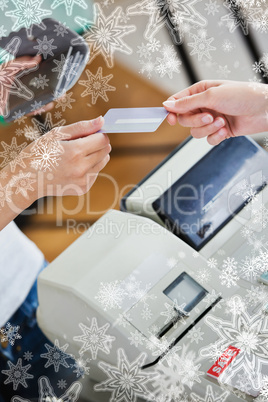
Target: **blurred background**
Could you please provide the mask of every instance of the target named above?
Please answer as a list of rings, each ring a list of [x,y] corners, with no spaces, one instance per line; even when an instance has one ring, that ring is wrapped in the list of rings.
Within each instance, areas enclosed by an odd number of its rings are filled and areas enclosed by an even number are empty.
[[[159,106],[172,94],[199,80],[206,79],[222,79],[246,81],[255,88],[261,82],[268,83],[268,9],[266,0],[151,0],[131,1],[107,0],[97,3],[87,0],[74,1],[40,0],[38,4],[40,15],[50,12],[52,17],[85,37],[90,48],[91,57],[80,79],[63,98],[55,101],[54,109],[47,114],[19,119],[7,124],[3,120],[0,126],[0,167],[4,166],[5,144],[26,145],[51,128],[104,115],[110,108]],[[17,218],[16,222],[27,236],[35,242],[43,252],[48,261],[52,260],[110,208],[119,209],[120,199],[189,135],[189,130],[179,126],[171,127],[165,121],[155,133],[119,134],[109,134],[112,147],[111,159],[88,194],[81,197],[50,197],[40,200]],[[18,22],[16,1],[10,0],[1,2],[0,36],[7,36]],[[264,146],[268,143],[266,133],[254,137]],[[13,11],[14,17],[4,15],[6,11]]]

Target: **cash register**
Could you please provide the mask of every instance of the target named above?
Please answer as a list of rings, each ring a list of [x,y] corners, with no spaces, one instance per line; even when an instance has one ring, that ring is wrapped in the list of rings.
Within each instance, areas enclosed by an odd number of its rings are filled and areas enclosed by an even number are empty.
[[[147,218],[111,209],[42,272],[38,280],[39,306],[37,314],[39,325],[48,338],[59,345],[68,345],[68,353],[76,357],[83,370],[83,398],[87,401],[109,401],[122,400],[131,401],[154,400],[174,401],[179,400],[216,401],[236,402],[243,400],[252,401],[260,394],[263,380],[268,374],[268,317],[265,311],[268,295],[265,285],[253,286],[250,282],[239,278],[234,286],[228,287],[219,279],[220,271],[183,240],[152,220]],[[246,298],[252,302],[245,306]]]

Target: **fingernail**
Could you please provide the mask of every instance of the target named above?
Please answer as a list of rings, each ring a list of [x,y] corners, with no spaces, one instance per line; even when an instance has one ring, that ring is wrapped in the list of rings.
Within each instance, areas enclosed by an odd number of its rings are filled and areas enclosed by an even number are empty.
[[[103,119],[102,115],[100,115],[100,116],[95,119],[94,119],[93,123],[96,125],[100,124],[100,123]]]
[[[213,121],[213,117],[210,115],[205,115],[202,119],[201,118],[202,122],[206,124],[214,122]]]
[[[214,125],[217,127],[222,127],[225,123],[225,122],[223,118],[219,118],[215,120]]]
[[[223,137],[227,136],[226,135],[226,131],[223,127],[221,130],[219,130],[218,134]]]
[[[175,107],[176,102],[174,101],[169,100],[164,102],[163,101],[163,105],[167,107]]]

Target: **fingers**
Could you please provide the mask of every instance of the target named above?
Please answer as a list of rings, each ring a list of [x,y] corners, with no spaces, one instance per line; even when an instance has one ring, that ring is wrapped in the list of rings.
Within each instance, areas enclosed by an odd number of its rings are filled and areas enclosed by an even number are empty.
[[[183,90],[176,93],[168,98],[168,100],[176,100],[189,96],[203,92],[210,88],[219,86],[228,81],[218,80],[204,80],[198,82]]]
[[[228,127],[223,127],[225,128],[221,128],[218,132],[212,134],[207,137],[207,140],[210,145],[217,145],[223,141],[224,140],[228,138],[230,138],[229,132],[227,128]]]
[[[177,120],[179,124],[185,127],[196,127],[198,128],[212,123],[214,119],[213,115],[208,113],[197,113],[195,114],[191,113],[187,113],[189,114],[178,115]],[[217,124],[218,122],[219,121],[214,122]]]
[[[27,116],[31,116],[40,114],[46,112],[47,112],[53,109],[54,105],[54,102],[51,102],[46,105],[45,105],[41,108],[27,114]]]
[[[104,120],[102,116],[100,116],[97,118],[92,120],[82,121],[66,126],[64,126],[63,130],[62,130],[65,135],[65,133],[69,135],[68,140],[72,140],[85,137],[91,134],[95,133],[100,130],[104,123]]]
[[[94,133],[90,135],[90,136],[79,139],[72,142],[72,146],[76,146],[79,150],[79,154],[85,156],[89,156],[93,154],[93,153],[103,149],[109,146],[110,143],[109,138],[106,134],[102,133]]]
[[[163,102],[163,106],[165,107],[167,111],[179,114],[189,113],[190,112],[202,108],[213,109],[213,99],[215,88],[211,88],[203,92],[195,95],[187,96],[177,100],[170,100]]]
[[[196,138],[202,138],[211,135],[215,133],[220,129],[225,126],[225,121],[222,117],[218,117],[210,124],[204,125],[200,127],[196,126],[191,128],[191,135]]]
[[[94,167],[106,157],[111,151],[111,145],[109,144],[100,150],[96,152],[92,153],[86,157],[87,164],[91,166],[92,167]]]

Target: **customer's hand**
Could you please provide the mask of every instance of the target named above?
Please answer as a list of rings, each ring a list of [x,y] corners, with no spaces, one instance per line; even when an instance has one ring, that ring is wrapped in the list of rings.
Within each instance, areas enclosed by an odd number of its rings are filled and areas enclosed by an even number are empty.
[[[177,121],[183,126],[187,127],[191,127],[191,133],[193,137],[198,138],[207,137],[208,142],[212,145],[217,145],[226,138],[256,133],[268,130],[268,86],[265,84],[259,84],[254,87],[248,83],[244,82],[226,81],[201,81],[186,89],[173,95],[163,104],[170,113],[167,119],[171,125],[175,125]]]
[[[103,169],[110,159],[111,146],[108,136],[102,133],[96,133],[103,126],[104,120],[101,116],[99,118],[88,121],[82,121],[66,126],[54,129],[29,145],[23,151],[31,155],[27,163],[27,170],[34,174],[38,172],[36,187],[37,193],[36,198],[51,195],[55,196],[70,195],[81,195],[89,191],[96,179],[99,172]],[[38,181],[38,176],[43,178]]]

